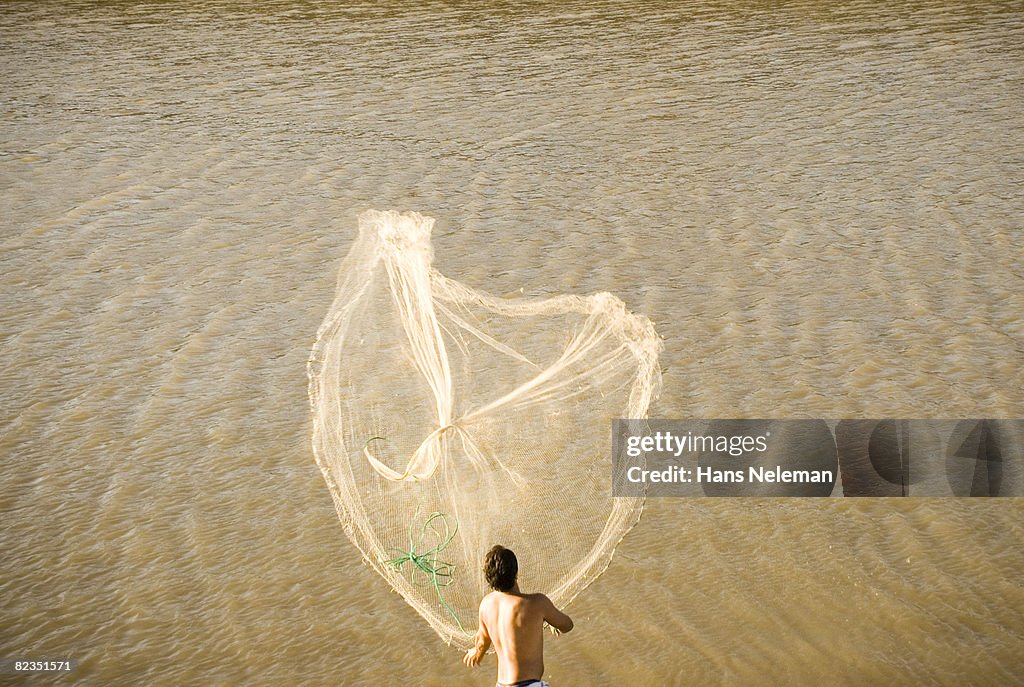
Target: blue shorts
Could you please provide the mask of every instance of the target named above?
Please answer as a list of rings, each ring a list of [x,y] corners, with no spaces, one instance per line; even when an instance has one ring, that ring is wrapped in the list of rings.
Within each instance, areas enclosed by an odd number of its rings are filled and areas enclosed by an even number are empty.
[[[549,687],[548,683],[538,679],[532,679],[528,680],[522,681],[510,684],[505,684],[498,682],[496,683],[496,687]]]

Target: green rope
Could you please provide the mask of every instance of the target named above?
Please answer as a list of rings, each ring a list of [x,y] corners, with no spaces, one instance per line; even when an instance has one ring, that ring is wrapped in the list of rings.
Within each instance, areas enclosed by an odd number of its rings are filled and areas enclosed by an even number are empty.
[[[450,530],[446,516],[439,512],[432,512],[420,528],[420,546],[431,531],[439,541],[434,547],[422,552],[416,552],[415,522],[409,525],[409,550],[405,551],[396,547],[389,550],[397,556],[382,562],[401,572],[405,563],[413,563],[409,579],[412,584],[416,585],[418,572],[427,575],[441,603],[464,634],[471,636],[473,633],[466,630],[456,614],[444,598],[442,588],[451,585],[454,581],[455,565],[450,563],[438,560],[438,555],[452,542],[458,531],[457,522],[454,530]],[[443,533],[434,526],[434,521],[439,521],[443,527]],[[419,510],[417,509],[414,519],[418,516]]]

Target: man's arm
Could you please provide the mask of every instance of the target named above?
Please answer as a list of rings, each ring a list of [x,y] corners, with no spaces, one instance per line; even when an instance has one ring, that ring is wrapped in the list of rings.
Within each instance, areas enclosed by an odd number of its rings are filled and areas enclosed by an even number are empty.
[[[478,617],[479,626],[475,638],[475,643],[474,648],[468,650],[465,655],[463,660],[466,665],[471,668],[477,667],[491,645],[491,640],[482,617],[482,607]]]
[[[542,595],[544,607],[544,621],[549,625],[562,633],[566,633],[572,630],[574,626],[572,619],[566,614],[555,607],[548,597]]]

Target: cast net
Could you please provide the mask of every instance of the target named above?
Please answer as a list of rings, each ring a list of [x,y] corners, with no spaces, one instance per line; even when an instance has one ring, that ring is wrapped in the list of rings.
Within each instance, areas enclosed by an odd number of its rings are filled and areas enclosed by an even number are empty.
[[[308,366],[313,417],[313,449],[345,530],[369,564],[450,644],[469,646],[481,597],[488,591],[480,568],[484,552],[497,542],[517,552],[522,590],[548,593],[556,605],[565,605],[606,569],[618,542],[640,517],[642,498],[611,498],[611,420],[616,417],[643,418],[660,384],[660,341],[649,319],[629,313],[621,301],[608,293],[535,299],[494,297],[446,277],[432,268],[431,218],[412,213],[366,211],[359,217],[359,235],[340,268],[335,299],[318,335]]]

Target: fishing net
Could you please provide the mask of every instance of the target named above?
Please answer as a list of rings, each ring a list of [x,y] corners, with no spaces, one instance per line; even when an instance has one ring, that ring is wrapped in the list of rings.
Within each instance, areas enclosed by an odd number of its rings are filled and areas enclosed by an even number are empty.
[[[431,218],[412,213],[366,211],[359,217],[359,235],[340,268],[336,295],[309,360],[310,396],[314,419],[313,448],[345,530],[369,564],[450,644],[469,646],[481,597],[488,591],[481,570],[482,555],[496,542],[514,550],[519,558],[521,589],[546,592],[556,604],[565,604],[604,571],[618,542],[641,515],[642,498],[611,498],[611,418],[643,418],[661,381],[657,359],[661,343],[648,319],[627,312],[622,302],[608,293],[538,299],[494,297],[450,279],[432,268]]]

